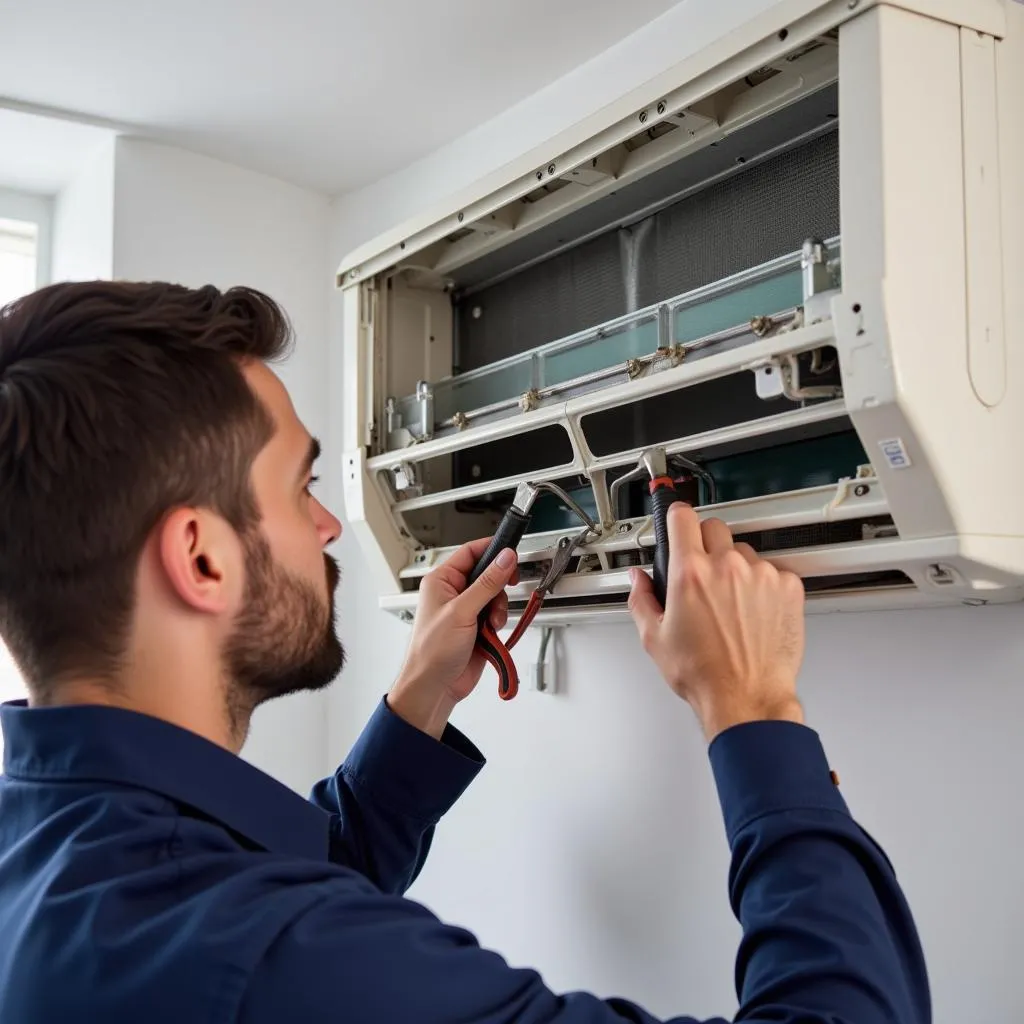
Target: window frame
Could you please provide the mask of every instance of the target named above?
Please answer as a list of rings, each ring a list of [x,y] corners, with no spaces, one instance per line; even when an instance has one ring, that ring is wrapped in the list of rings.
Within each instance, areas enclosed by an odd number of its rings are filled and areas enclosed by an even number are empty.
[[[0,187],[0,219],[9,219],[36,224],[37,230],[36,288],[49,284],[52,279],[52,245],[54,200],[51,196],[24,192]]]

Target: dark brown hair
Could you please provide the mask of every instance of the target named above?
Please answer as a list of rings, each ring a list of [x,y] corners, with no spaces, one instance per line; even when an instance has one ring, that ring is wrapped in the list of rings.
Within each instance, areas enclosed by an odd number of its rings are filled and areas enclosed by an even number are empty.
[[[86,282],[51,285],[0,309],[0,633],[37,699],[46,700],[64,676],[82,673],[110,680],[124,654],[134,606],[136,570],[145,540],[162,517],[175,506],[194,505],[214,509],[242,532],[259,519],[249,481],[251,462],[273,433],[270,417],[241,374],[243,358],[271,361],[285,354],[292,336],[285,314],[269,297],[250,289],[187,288],[165,283]]]

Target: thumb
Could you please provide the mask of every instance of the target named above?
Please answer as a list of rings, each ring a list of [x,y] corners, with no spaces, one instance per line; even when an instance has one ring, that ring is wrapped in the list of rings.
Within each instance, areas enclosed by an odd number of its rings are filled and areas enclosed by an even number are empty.
[[[641,637],[648,635],[656,627],[663,615],[663,610],[655,595],[652,580],[644,571],[634,568],[631,572],[632,587],[628,603],[628,607]]]
[[[517,566],[517,554],[512,548],[503,549],[477,580],[465,590],[458,600],[463,607],[475,617],[487,607],[491,601],[501,593],[510,582]]]

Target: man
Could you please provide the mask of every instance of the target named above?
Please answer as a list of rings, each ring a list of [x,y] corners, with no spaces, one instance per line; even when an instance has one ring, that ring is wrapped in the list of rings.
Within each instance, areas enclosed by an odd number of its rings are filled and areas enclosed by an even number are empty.
[[[238,758],[254,708],[268,699],[329,684],[345,660],[333,623],[337,566],[325,552],[342,527],[310,492],[317,449],[268,363],[284,354],[290,331],[273,301],[251,290],[99,282],[51,286],[11,305],[0,314],[0,632],[25,677],[30,700],[2,707],[6,772],[0,783],[0,1024],[211,1022],[351,1022],[355,1024],[573,1024],[654,1019],[630,1003],[551,993],[534,971],[516,970],[403,895],[424,862],[435,825],[484,764],[481,754],[447,719],[479,680],[484,663],[474,651],[477,615],[487,607],[499,629],[508,615],[503,592],[517,570],[510,551],[469,589],[465,579],[487,541],[467,545],[426,579],[405,666],[342,767],[304,801]],[[849,816],[815,733],[805,726],[795,683],[803,652],[803,592],[799,582],[734,543],[727,527],[680,508],[671,517],[672,562],[664,614],[644,573],[637,574],[630,603],[646,650],[704,726],[732,850],[731,898],[744,930],[737,972],[742,1021],[920,1024],[931,1019],[927,981],[915,927],[887,859]]]

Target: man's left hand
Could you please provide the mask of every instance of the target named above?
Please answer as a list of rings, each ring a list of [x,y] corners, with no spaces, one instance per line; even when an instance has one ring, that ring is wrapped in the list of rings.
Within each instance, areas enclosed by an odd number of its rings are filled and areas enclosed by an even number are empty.
[[[397,681],[388,696],[388,705],[398,716],[439,740],[456,704],[472,693],[487,663],[476,647],[479,614],[490,604],[490,621],[497,631],[504,627],[508,617],[508,601],[504,591],[506,586],[518,582],[517,559],[514,550],[503,551],[474,584],[467,588],[468,577],[490,542],[489,537],[464,545],[444,563],[425,576],[420,587],[418,608],[406,661]]]

